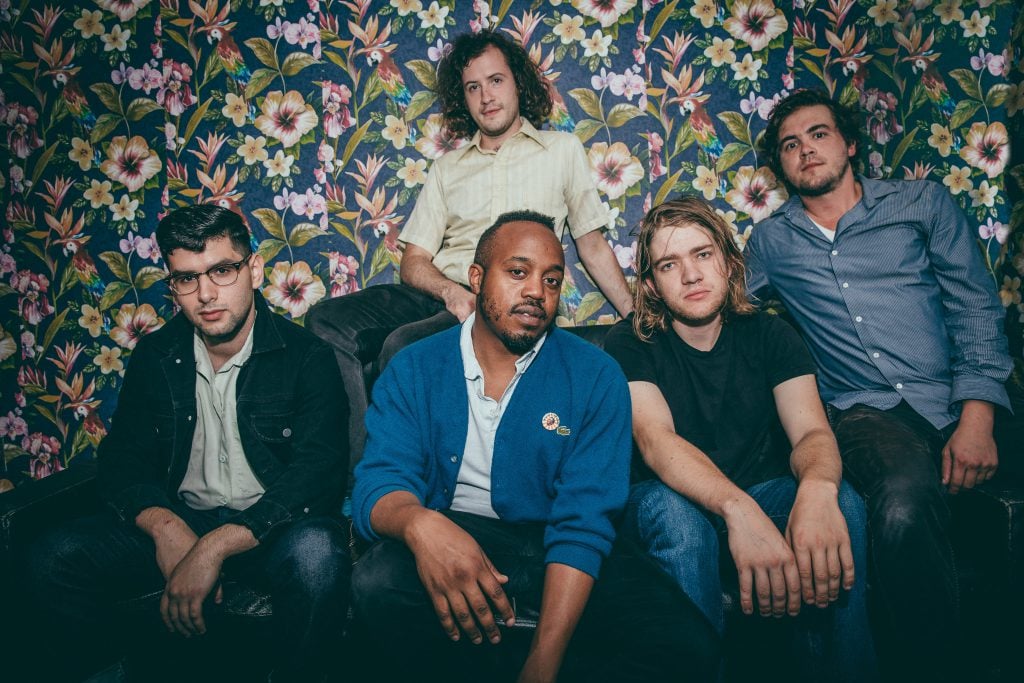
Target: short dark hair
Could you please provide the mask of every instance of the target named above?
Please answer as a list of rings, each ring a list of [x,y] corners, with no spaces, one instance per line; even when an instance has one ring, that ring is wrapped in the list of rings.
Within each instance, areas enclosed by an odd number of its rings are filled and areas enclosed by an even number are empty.
[[[539,128],[548,117],[552,108],[552,99],[544,78],[523,47],[499,31],[486,30],[476,33],[468,33],[458,36],[452,44],[452,48],[440,61],[437,73],[436,89],[445,125],[449,132],[457,137],[471,137],[479,129],[467,108],[462,81],[462,73],[469,63],[490,47],[494,47],[502,52],[513,76],[518,93],[520,115]]]
[[[493,244],[497,233],[503,225],[514,222],[530,222],[542,225],[555,232],[555,225],[553,217],[530,210],[517,210],[501,214],[491,226],[484,231],[478,242],[473,262],[486,270],[493,248]]]
[[[234,211],[213,204],[197,204],[172,210],[160,221],[156,231],[156,239],[161,252],[165,257],[174,250],[179,248],[198,253],[204,250],[208,241],[219,238],[227,237],[235,249],[244,257],[248,257],[252,252],[249,232],[242,217]]]
[[[798,110],[808,107],[821,105],[827,107],[831,112],[837,128],[847,144],[856,144],[856,151],[851,161],[854,171],[860,173],[863,169],[862,159],[864,148],[861,118],[855,110],[832,99],[823,89],[800,89],[781,100],[773,109],[760,144],[763,153],[767,154],[769,167],[792,193],[793,188],[785,178],[779,154],[779,132],[786,119]]]

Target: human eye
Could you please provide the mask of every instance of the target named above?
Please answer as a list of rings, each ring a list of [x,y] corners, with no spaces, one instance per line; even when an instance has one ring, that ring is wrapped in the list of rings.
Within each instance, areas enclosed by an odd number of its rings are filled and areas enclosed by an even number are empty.
[[[512,277],[516,279],[523,279],[526,275],[526,271],[521,268],[512,268],[508,270]]]
[[[551,276],[544,278],[545,284],[552,288],[561,288],[561,278]]]
[[[697,254],[697,258],[702,260],[710,258],[712,254],[711,250],[703,250]]]
[[[238,267],[236,264],[223,264],[214,267],[210,270],[211,274],[219,276],[226,275],[230,274],[236,271]]]
[[[185,284],[185,285],[193,283],[197,281],[199,276],[197,273],[189,273],[187,274],[182,274],[176,275],[171,278],[174,284]]]
[[[665,272],[671,270],[675,264],[670,261],[669,262],[665,262],[659,265],[657,268],[660,272]]]
[[[782,149],[785,151],[791,151],[794,147],[795,149],[796,143],[793,141],[787,141],[789,142],[784,143]]]

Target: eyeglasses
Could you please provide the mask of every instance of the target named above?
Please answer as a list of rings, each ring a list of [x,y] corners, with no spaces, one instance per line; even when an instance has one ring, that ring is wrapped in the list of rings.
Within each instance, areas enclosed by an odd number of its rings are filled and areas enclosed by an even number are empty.
[[[248,262],[252,255],[252,253],[240,261],[216,265],[204,272],[198,273],[188,273],[169,276],[165,280],[174,293],[180,295],[187,295],[196,292],[199,287],[200,277],[204,275],[208,277],[213,284],[222,287],[233,285],[237,281],[241,268]]]

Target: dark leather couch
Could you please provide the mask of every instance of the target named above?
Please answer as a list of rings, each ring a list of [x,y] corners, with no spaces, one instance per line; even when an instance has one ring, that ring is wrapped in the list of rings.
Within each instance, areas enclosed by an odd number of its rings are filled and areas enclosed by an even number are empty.
[[[1024,478],[1014,474],[1002,474],[994,480],[950,499],[954,514],[953,537],[962,592],[962,607],[966,624],[964,652],[977,653],[978,671],[974,681],[1024,681]],[[69,517],[101,510],[95,487],[95,462],[82,462],[69,469],[0,496],[0,584],[7,592],[24,579],[17,574],[26,546],[45,529]],[[757,617],[745,618],[737,611],[735,594],[729,591],[723,595],[729,620],[726,650],[730,680],[751,680],[761,672],[757,649],[770,653],[778,636]],[[268,597],[241,585],[227,586],[221,619],[229,623],[225,631],[265,632],[272,608]],[[154,634],[161,630],[154,614],[159,594],[136,597],[122,606],[127,617],[151,623]],[[8,644],[35,640],[35,636],[18,631],[24,620],[7,616],[19,610],[1,609],[0,642]],[[155,680],[159,672],[147,669],[150,650],[144,648],[127,654],[128,668],[141,680]],[[572,327],[573,332],[600,347],[610,326]],[[373,384],[373,352],[367,349],[362,355],[366,360],[367,387]],[[149,641],[149,648],[176,647],[174,640]],[[215,660],[207,672],[213,681],[219,677]],[[17,606],[22,596],[13,594],[5,607]],[[219,648],[213,645],[207,654],[217,661]],[[257,651],[250,646],[235,653]],[[32,680],[30,665],[24,679]],[[252,666],[259,671],[258,660]]]

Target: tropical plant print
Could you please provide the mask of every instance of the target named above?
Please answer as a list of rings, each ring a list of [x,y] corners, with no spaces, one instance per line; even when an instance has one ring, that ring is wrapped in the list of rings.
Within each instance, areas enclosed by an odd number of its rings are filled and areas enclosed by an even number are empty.
[[[607,238],[621,267],[631,278],[635,244],[629,232],[650,206],[678,193],[697,193],[714,202],[742,245],[760,222],[787,197],[758,152],[757,141],[774,102],[797,87],[821,87],[863,112],[868,175],[941,182],[967,213],[1007,311],[1015,354],[1021,350],[1024,186],[1024,11],[1012,0],[530,0],[76,0],[0,0],[0,185],[4,214],[0,255],[0,433],[0,492],[64,469],[91,455],[107,431],[123,373],[139,340],[174,316],[153,231],[160,216],[173,207],[205,201],[241,211],[267,264],[264,294],[272,308],[300,322],[315,302],[395,280],[399,237],[434,159],[465,144],[443,129],[433,93],[436,64],[458,32],[497,27],[525,45],[551,85],[555,105],[549,127],[575,133],[585,146],[594,179],[608,212]],[[586,324],[612,320],[612,310],[576,261],[572,247],[559,324]]]

